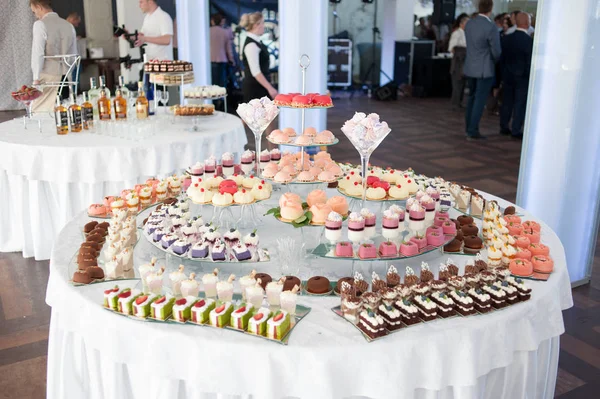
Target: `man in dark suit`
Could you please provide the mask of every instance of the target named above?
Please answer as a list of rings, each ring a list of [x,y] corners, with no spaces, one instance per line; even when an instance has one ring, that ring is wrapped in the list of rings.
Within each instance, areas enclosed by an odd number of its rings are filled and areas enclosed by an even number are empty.
[[[500,118],[500,133],[503,135],[512,135],[513,138],[521,139],[523,135],[523,128],[525,116],[533,45],[533,40],[527,32],[530,26],[530,15],[527,13],[519,13],[516,17],[516,24],[517,28],[515,32],[502,38],[502,53],[501,62],[502,70],[504,95]],[[509,128],[509,124],[512,115],[512,132]]]
[[[479,0],[479,14],[467,23],[465,29],[467,47],[464,72],[469,90],[465,119],[467,140],[486,139],[479,133],[479,123],[488,97],[494,82],[495,72],[495,63],[499,60],[501,53],[499,34],[495,25],[490,19],[493,7],[493,0]]]

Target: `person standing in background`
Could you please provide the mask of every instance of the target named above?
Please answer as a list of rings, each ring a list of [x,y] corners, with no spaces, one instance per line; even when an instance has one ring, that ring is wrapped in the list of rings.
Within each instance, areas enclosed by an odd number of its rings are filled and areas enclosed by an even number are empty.
[[[498,30],[490,18],[493,7],[493,0],[480,0],[478,6],[479,12],[478,16],[470,20],[465,26],[466,48],[466,57],[464,67],[464,75],[466,76],[469,92],[465,117],[466,134],[468,141],[487,138],[479,133],[479,124],[487,99],[494,83],[495,71],[495,65],[501,54],[501,48]]]
[[[533,40],[528,33],[528,29],[530,25],[530,15],[526,13],[519,13],[516,18],[517,28],[513,34],[507,35],[502,39],[502,53],[501,62],[503,81],[503,102],[501,110],[500,125],[500,134],[505,135],[512,135],[513,138],[522,139],[523,135],[523,127],[525,118],[528,89],[533,47]],[[512,115],[512,131],[508,128],[511,118]]]
[[[464,13],[459,15],[455,21],[454,28],[450,38],[448,49],[453,55],[451,63],[452,91],[452,97],[451,104],[456,109],[462,108],[462,103],[465,86],[465,80],[463,72],[463,68],[466,55],[466,41],[464,29],[469,19],[468,15]]]
[[[71,24],[57,15],[50,6],[50,0],[30,0],[30,8],[38,20],[33,25],[33,33],[31,66],[33,74],[33,86],[50,82],[59,82],[68,69],[62,59],[45,59],[46,56],[77,54],[75,29]],[[54,110],[57,87],[47,87],[42,90],[42,95],[32,103],[32,112],[45,112]]]
[[[243,55],[242,59],[244,67],[244,78],[242,86],[243,97],[243,101],[247,102],[253,99],[268,96],[274,98],[278,93],[268,80],[270,60],[268,49],[261,41],[260,37],[264,32],[264,21],[262,13],[258,12],[243,14],[240,20],[240,26],[246,30],[247,34],[242,50]]]
[[[232,41],[231,33],[221,26],[222,17],[219,13],[211,15],[210,40],[211,74],[213,84],[223,87],[227,87],[227,67],[234,62],[232,50]]]
[[[173,22],[170,16],[157,5],[156,0],[139,0],[139,6],[142,12],[145,14],[143,23],[135,45],[138,47],[146,44],[145,52],[149,60],[173,60],[173,47],[172,43],[173,35]]]

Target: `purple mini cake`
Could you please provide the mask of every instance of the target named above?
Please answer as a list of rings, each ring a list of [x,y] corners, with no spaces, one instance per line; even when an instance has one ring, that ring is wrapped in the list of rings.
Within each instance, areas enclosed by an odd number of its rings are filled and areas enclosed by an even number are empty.
[[[208,244],[204,242],[200,242],[202,243],[196,243],[191,249],[191,257],[194,258],[206,258],[208,255]]]

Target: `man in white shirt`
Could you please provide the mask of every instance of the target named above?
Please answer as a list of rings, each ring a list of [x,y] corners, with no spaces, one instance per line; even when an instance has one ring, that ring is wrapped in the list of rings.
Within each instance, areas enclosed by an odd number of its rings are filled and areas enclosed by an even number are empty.
[[[157,5],[156,0],[139,0],[139,7],[145,15],[141,31],[135,44],[136,46],[140,46],[146,44],[145,52],[149,60],[173,60],[173,47],[172,43],[173,35],[173,22],[170,16]]]
[[[38,20],[33,25],[32,57],[31,64],[34,85],[42,84],[48,82],[59,82],[62,76],[67,73],[68,68],[62,59],[45,59],[46,56],[77,54],[76,35],[74,27],[68,22],[57,15],[50,6],[50,0],[30,0],[30,8]],[[48,87],[43,90],[43,95],[33,102],[32,107],[33,112],[44,112],[53,111],[58,88]]]

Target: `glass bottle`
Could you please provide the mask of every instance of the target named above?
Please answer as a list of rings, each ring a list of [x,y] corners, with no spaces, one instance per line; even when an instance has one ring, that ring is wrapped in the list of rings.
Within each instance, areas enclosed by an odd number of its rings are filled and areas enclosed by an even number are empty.
[[[129,89],[126,87],[124,79],[124,76],[120,75],[118,79],[119,85],[120,90],[121,89],[122,96],[126,99],[129,98]]]
[[[71,132],[81,132],[83,120],[82,119],[82,107],[76,103],[74,94],[72,92],[70,95],[70,105],[68,111],[70,122]]]
[[[54,109],[55,120],[56,124],[57,134],[62,135],[67,134],[69,129],[68,122],[68,113],[67,108],[62,105],[58,95],[56,98],[56,105]]]
[[[83,128],[87,130],[93,128],[94,122],[94,109],[89,97],[89,92],[83,92],[83,101],[82,108],[83,124]]]
[[[100,87],[99,91],[104,91],[107,99],[110,99],[111,97],[110,89],[106,87],[106,82],[105,75],[104,77],[103,75],[99,77]]]
[[[98,100],[100,96],[100,91],[98,87],[97,88],[96,78],[92,77],[90,79],[90,89],[88,92],[89,100],[92,104],[97,103]],[[94,116],[98,118],[98,109],[94,107]]]
[[[102,120],[111,120],[111,104],[110,100],[106,97],[106,92],[102,90],[100,92],[100,97],[97,103],[98,106],[97,106],[99,114],[99,119]]]
[[[143,82],[138,82],[138,97],[136,101],[136,111],[137,119],[144,119],[148,118],[149,112],[149,104],[144,92]]]
[[[114,101],[113,99],[115,111],[115,120],[127,120],[127,100],[123,96],[121,88],[116,89],[116,95]]]

